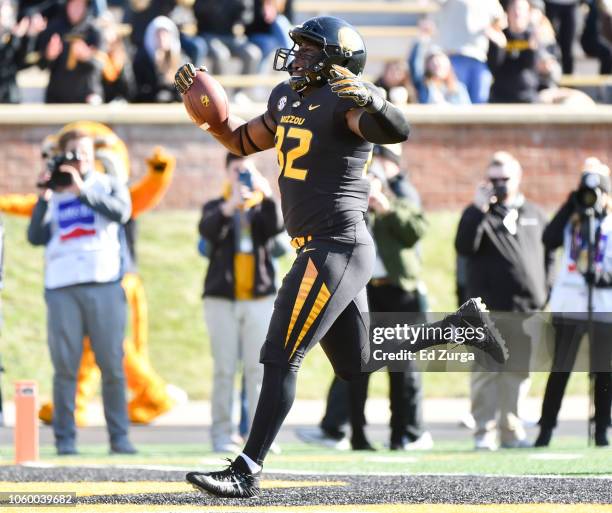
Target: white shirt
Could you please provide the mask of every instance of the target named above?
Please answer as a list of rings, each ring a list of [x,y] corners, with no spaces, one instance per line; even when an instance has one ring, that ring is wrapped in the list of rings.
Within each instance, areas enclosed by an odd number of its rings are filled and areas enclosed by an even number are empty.
[[[96,212],[71,193],[62,192],[52,194],[46,214],[50,222],[51,238],[46,246],[45,255],[45,288],[51,289],[83,283],[105,283],[119,280],[122,274],[120,242],[119,237],[120,225]],[[99,191],[110,193],[111,189],[106,176],[93,171],[86,177],[84,187]]]
[[[583,274],[587,269],[587,244],[573,235],[571,222],[565,228],[564,238],[563,255],[561,262],[561,267],[557,276],[551,293],[550,304],[551,311],[561,313],[570,313],[587,312],[588,306],[588,288]],[[608,215],[601,221],[599,240],[595,252],[595,269],[600,272],[612,272],[612,216]],[[612,312],[612,288],[593,288],[593,312]],[[570,315],[567,317],[578,318],[584,318],[584,315]]]

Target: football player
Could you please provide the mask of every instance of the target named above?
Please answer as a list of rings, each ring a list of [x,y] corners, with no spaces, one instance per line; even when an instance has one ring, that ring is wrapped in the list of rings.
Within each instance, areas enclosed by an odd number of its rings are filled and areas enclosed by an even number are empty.
[[[284,220],[297,256],[278,293],[271,322],[261,354],[264,375],[260,397],[244,451],[224,470],[217,472],[189,472],[186,479],[196,488],[220,497],[253,497],[259,495],[259,479],[263,462],[294,400],[297,374],[304,356],[319,341],[337,375],[345,380],[357,376],[369,354],[367,304],[365,287],[371,276],[375,258],[374,245],[363,220],[368,207],[368,182],[363,175],[374,143],[385,144],[404,142],[408,137],[409,125],[402,111],[384,99],[376,87],[360,78],[366,61],[366,48],[360,35],[351,25],[335,17],[322,16],[311,19],[289,31],[295,46],[277,50],[273,69],[289,72],[290,78],[273,89],[265,113],[247,123],[231,115],[221,128],[216,128],[211,134],[231,152],[242,156],[276,147],[280,171],[279,182]],[[184,95],[196,76],[196,67],[187,63],[176,73],[175,86]],[[472,301],[452,318],[456,324],[469,314],[470,322],[485,323],[476,301]],[[501,358],[503,342],[495,338],[489,346]]]

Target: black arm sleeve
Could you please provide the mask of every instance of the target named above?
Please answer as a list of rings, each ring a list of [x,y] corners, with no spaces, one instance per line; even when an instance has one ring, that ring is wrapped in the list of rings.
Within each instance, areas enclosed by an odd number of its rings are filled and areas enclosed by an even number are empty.
[[[396,106],[375,94],[371,105],[366,107],[359,120],[359,129],[364,138],[368,141],[377,144],[390,144],[402,142],[408,140],[409,130],[409,124],[403,112]]]

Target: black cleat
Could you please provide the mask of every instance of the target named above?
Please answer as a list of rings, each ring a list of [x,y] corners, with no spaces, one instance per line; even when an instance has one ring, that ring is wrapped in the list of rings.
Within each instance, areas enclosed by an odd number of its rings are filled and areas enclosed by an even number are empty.
[[[455,313],[448,316],[445,319],[449,324],[457,328],[484,328],[485,336],[481,338],[477,336],[463,343],[468,346],[474,347],[487,353],[498,363],[503,363],[507,360],[509,356],[505,341],[490,317],[486,305],[483,303],[481,298],[471,298],[460,307]]]
[[[260,487],[259,483],[261,471],[254,474],[249,471],[248,466],[239,456],[234,462],[230,460],[230,465],[225,469],[221,471],[204,473],[200,472],[189,472],[186,476],[186,481],[196,489],[200,491],[208,493],[217,497],[230,498],[255,498],[259,496],[260,492]]]

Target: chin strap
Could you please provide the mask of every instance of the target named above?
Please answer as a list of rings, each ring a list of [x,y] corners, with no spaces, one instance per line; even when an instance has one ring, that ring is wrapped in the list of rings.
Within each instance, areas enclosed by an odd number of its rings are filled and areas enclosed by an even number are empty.
[[[290,85],[293,90],[299,93],[303,92],[309,84],[309,80],[305,77],[291,77],[290,80]]]

